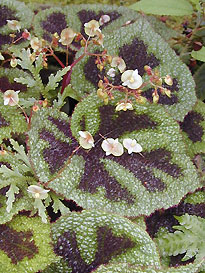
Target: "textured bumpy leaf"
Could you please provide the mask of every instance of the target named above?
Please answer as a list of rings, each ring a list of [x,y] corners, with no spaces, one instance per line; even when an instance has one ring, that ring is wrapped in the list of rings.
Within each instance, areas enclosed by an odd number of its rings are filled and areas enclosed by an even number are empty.
[[[52,8],[41,10],[34,18],[34,22],[33,27],[34,25],[34,31],[36,36],[41,37],[47,41],[50,42],[52,41],[52,35],[57,32],[60,37],[61,31],[67,27],[71,27],[71,23],[70,22],[73,15],[72,14],[67,8],[54,7],[50,7]],[[59,48],[66,50],[66,46],[62,46],[59,42]]]
[[[148,16],[146,16],[146,18],[151,25],[154,29],[165,41],[169,41],[171,38],[179,36],[179,32],[178,34],[177,31],[169,27],[164,23],[162,22],[154,16],[150,15]]]
[[[37,99],[40,97],[40,91],[39,86],[28,86],[27,87],[26,82],[30,85],[34,81],[31,76],[31,75],[27,73],[22,70],[16,68],[14,69],[10,69],[0,68],[0,84],[1,88],[0,89],[2,93],[9,89],[16,91],[20,90],[19,96],[20,100],[21,98],[26,99],[33,97]],[[20,80],[15,81],[15,79],[20,79],[18,78],[24,79],[24,83],[19,83]],[[2,97],[1,95],[0,102],[2,102]]]
[[[131,8],[138,11],[142,11],[145,13],[150,14],[161,15],[165,15],[180,16],[191,15],[193,12],[193,8],[191,4],[186,0],[179,0],[181,1],[175,0],[165,0],[167,1],[161,0],[142,0],[130,6],[130,8]]]
[[[0,98],[0,105],[1,103],[0,110],[0,144],[5,139],[11,138],[12,134],[16,134],[25,133],[27,129],[27,124],[25,120],[25,117],[21,114],[21,110],[17,109],[16,105],[12,107],[7,105],[5,107],[3,104],[2,98]]]
[[[180,266],[176,268],[175,267],[167,268],[163,268],[157,269],[153,267],[146,267],[132,266],[128,264],[124,263],[117,264],[113,264],[105,266],[103,265],[99,267],[96,271],[93,272],[98,273],[109,273],[113,272],[118,273],[162,273],[197,273],[199,269],[201,266],[202,262],[199,263],[189,264],[185,266]]]
[[[144,70],[144,66],[148,65],[154,69],[159,69],[161,77],[162,76],[170,75],[173,79],[173,85],[171,86],[164,84],[165,87],[171,90],[171,98],[165,95],[159,94],[159,104],[163,105],[167,111],[171,114],[174,119],[182,121],[184,117],[192,108],[196,101],[195,88],[194,90],[195,85],[191,74],[187,68],[176,55],[175,53],[161,37],[153,31],[153,29],[144,17],[139,17],[136,22],[128,26],[120,28],[119,30],[110,35],[106,35],[104,42],[104,47],[108,50],[108,54],[114,56],[118,55],[122,57],[126,64],[126,70],[133,70],[138,69],[139,74],[142,76],[144,81],[149,80]],[[83,58],[73,69],[71,77],[71,84],[78,94],[79,96],[84,97],[87,93],[96,92],[99,80],[106,76],[110,65],[107,64],[104,69],[100,72],[95,63],[95,57],[92,56]],[[143,91],[142,95],[146,97],[151,103],[153,99],[152,94],[154,89],[148,87],[148,89]],[[108,79],[115,85],[119,85],[122,84],[120,74],[116,72],[116,76]],[[99,52],[101,49],[97,46],[87,48],[91,52]],[[78,58],[83,52],[84,49],[79,51],[75,58]]]
[[[194,79],[196,83],[196,92],[198,99],[204,100],[205,98],[205,76],[204,78],[205,70],[205,64],[203,64],[197,71],[194,75]]]
[[[33,13],[24,3],[14,0],[1,0],[0,5],[0,49],[7,49],[8,45],[12,43],[12,38],[8,35],[11,33],[15,33],[16,35],[15,39],[17,39],[21,36],[22,32],[12,31],[14,30],[9,29],[8,25],[6,20],[16,20],[20,22],[21,28],[22,30],[26,29],[30,29],[32,20],[34,14]],[[16,43],[18,44],[16,45],[20,44],[20,46],[24,46],[29,43],[23,39]]]
[[[35,217],[31,218],[24,216],[17,216],[8,224],[0,225],[0,238],[1,242],[0,247],[0,266],[2,272],[10,272],[14,273],[23,272],[34,273],[39,270],[43,270],[52,262],[57,261],[58,259],[53,252],[51,244],[50,231],[50,225],[42,223],[40,218]]]
[[[180,125],[186,145],[188,154],[192,157],[197,154],[201,153],[205,153],[205,105],[202,101],[198,100],[197,104],[194,106],[193,110],[188,113],[185,117],[183,122],[180,123]]]
[[[66,271],[60,271],[58,272],[88,273],[100,266],[109,262],[126,262],[132,264],[137,264],[140,266],[154,266],[159,267],[160,265],[158,254],[154,243],[145,231],[127,219],[119,216],[111,215],[97,211],[84,211],[81,213],[72,213],[57,220],[52,226],[52,230],[54,246],[54,252],[58,255],[60,255],[67,264],[70,270]]]
[[[121,7],[104,5],[98,4],[94,5],[84,4],[82,5],[70,5],[66,7],[62,8],[58,7],[48,9],[40,11],[35,17],[34,22],[34,30],[37,36],[43,37],[47,41],[51,42],[52,38],[52,34],[56,32],[60,35],[62,30],[67,27],[71,27],[75,32],[80,32],[87,37],[84,31],[84,24],[92,20],[99,20],[102,15],[106,14],[110,16],[110,21],[102,26],[103,32],[111,31],[118,28],[122,25],[129,20],[135,19],[138,17],[137,13],[133,11],[126,8]],[[73,41],[72,46],[79,48],[80,44]],[[58,49],[64,50],[67,48],[59,43]]]
[[[72,135],[70,130],[67,116],[53,109],[43,109],[34,114],[32,118],[28,144],[30,148],[29,155],[40,181],[45,182],[52,190],[68,199],[72,199],[84,208],[96,208],[116,212],[122,215],[135,216],[142,214],[148,215],[158,208],[167,208],[179,202],[182,197],[200,186],[195,168],[185,153],[185,148],[180,135],[178,124],[164,112],[163,108],[158,105],[138,105],[134,102],[135,111],[115,112],[115,104],[123,97],[114,92],[115,98],[112,102],[112,105],[104,106],[102,101],[92,94],[78,104],[72,117],[71,125]],[[102,139],[99,133],[106,137],[117,138],[121,141],[126,137],[135,138],[143,148],[142,155],[125,153],[121,157],[107,156],[101,147]],[[69,159],[78,146],[79,130],[87,130],[95,137],[95,147],[88,151],[81,148]]]

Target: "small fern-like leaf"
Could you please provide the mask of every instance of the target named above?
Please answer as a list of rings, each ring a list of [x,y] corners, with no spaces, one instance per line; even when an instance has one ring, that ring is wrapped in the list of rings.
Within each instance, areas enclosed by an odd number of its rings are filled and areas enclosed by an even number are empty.
[[[51,90],[55,90],[55,89],[58,85],[58,84],[62,79],[63,76],[70,70],[70,66],[69,66],[67,67],[66,67],[61,70],[59,70],[56,74],[56,75],[51,74],[49,77],[49,81],[45,88],[45,92],[47,92]]]
[[[13,203],[15,200],[15,194],[18,194],[19,193],[19,189],[15,184],[11,184],[9,189],[6,194],[6,195],[8,198],[6,204],[7,204],[7,208],[6,209],[8,213],[11,211]]]
[[[18,83],[26,84],[28,87],[32,87],[35,86],[35,80],[33,79],[29,76],[24,78],[23,77],[15,78],[13,79]]]
[[[160,238],[158,236],[157,240],[156,240],[159,246],[162,256],[170,255],[177,256],[175,255],[186,253],[182,260],[185,261],[195,256],[196,260],[200,261],[201,259],[205,258],[205,244],[202,240],[205,236],[205,231],[204,227],[205,223],[205,219],[192,215],[186,214],[181,216],[175,216],[181,225],[179,226],[172,226],[177,230],[173,233],[167,234]]]

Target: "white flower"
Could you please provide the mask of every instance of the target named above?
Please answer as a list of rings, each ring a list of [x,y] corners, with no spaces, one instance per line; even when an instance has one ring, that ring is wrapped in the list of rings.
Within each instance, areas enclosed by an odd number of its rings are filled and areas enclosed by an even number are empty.
[[[140,153],[142,150],[142,149],[141,145],[137,143],[135,139],[134,139],[126,138],[128,139],[124,139],[123,142],[123,146],[128,150],[128,154],[131,154],[132,152],[136,153]]]
[[[80,139],[79,137],[79,142],[80,146],[84,148],[85,149],[92,149],[90,148],[94,147],[94,140],[91,134],[87,131],[79,131]]]
[[[67,29],[63,29],[61,33],[61,39],[58,41],[62,43],[62,45],[66,45],[67,46],[71,44],[73,40],[76,35],[76,33],[70,28],[65,28]]]
[[[106,15],[102,15],[100,18],[99,22],[100,26],[101,26],[106,23],[110,21],[110,16],[105,14]]]
[[[100,27],[99,22],[95,20],[93,20],[89,21],[90,22],[84,24],[85,29],[84,27],[85,32],[88,36],[92,37],[96,35],[96,31],[101,29],[98,28]]]
[[[33,198],[38,199],[46,199],[48,196],[48,192],[51,190],[46,190],[36,185],[32,185],[28,187],[27,191],[32,194]]]
[[[0,60],[5,60],[4,56],[1,54],[1,51],[0,54]]]
[[[131,103],[127,103],[123,102],[119,104],[118,104],[115,109],[116,111],[120,111],[123,110],[124,111],[129,110],[133,110],[133,107]]]
[[[122,155],[124,151],[123,147],[121,143],[119,143],[118,138],[116,139],[110,138],[108,138],[104,140],[103,141],[101,145],[102,149],[106,152],[106,155],[110,155],[111,154],[115,156],[120,156]]]
[[[35,37],[31,39],[30,43],[31,47],[34,51],[34,52],[39,51],[43,50],[42,49],[42,40],[39,40],[39,38]]]
[[[107,73],[107,75],[113,78],[115,77],[115,72],[116,72],[114,68],[110,68]]]
[[[128,86],[131,89],[138,89],[142,84],[142,77],[138,74],[138,70],[137,69],[135,70],[127,70],[121,75],[121,79],[123,83],[122,85],[124,86]]]
[[[8,105],[13,106],[17,105],[19,101],[18,94],[21,91],[7,90],[8,91],[4,92],[4,105]]]
[[[21,27],[20,22],[16,20],[7,20],[7,24],[10,29],[15,31],[16,30],[20,31]]]
[[[97,43],[103,47],[105,46],[103,46],[104,36],[105,38],[104,34],[102,34],[100,29],[98,29],[97,31],[96,29],[95,35],[97,36],[96,39]]]
[[[124,61],[121,57],[117,56],[116,56],[112,58],[111,67],[118,67],[118,68],[121,74],[122,73],[125,71],[126,67],[126,65]]]

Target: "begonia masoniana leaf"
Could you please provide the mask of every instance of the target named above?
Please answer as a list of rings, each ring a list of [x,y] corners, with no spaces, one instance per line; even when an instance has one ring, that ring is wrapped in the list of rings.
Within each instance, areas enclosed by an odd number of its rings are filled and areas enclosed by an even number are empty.
[[[2,140],[10,138],[14,133],[17,134],[25,133],[27,129],[27,124],[25,120],[25,117],[21,114],[21,110],[17,109],[16,106],[12,107],[7,105],[4,106],[2,101],[2,104],[0,107],[0,143],[2,143]],[[0,98],[0,103],[2,100]]]
[[[69,9],[58,7],[50,7],[52,8],[42,10],[38,12],[38,13],[34,18],[34,29],[35,35],[44,39],[49,42],[52,42],[52,36],[55,32],[56,33],[60,36],[62,30],[68,27],[72,27],[70,22],[73,15],[72,14],[69,10]],[[65,51],[66,47],[61,45],[61,43],[59,43],[59,45],[58,49],[63,47]]]
[[[54,253],[52,248],[50,234],[50,228],[49,224],[42,223],[40,217],[35,217],[29,218],[25,216],[16,216],[10,223],[6,224],[0,225],[0,242],[1,240],[0,249],[0,267],[2,272],[23,272],[34,273],[39,270],[43,270],[50,264],[58,259]]]
[[[21,36],[22,32],[22,30],[26,29],[30,29],[32,20],[34,14],[33,13],[25,4],[19,1],[13,0],[1,0],[0,5],[0,49],[7,49],[8,45],[12,43],[12,38],[8,35],[11,33],[15,33],[16,35],[15,39],[17,39]],[[7,20],[16,20],[20,22],[21,28],[20,32],[14,31],[10,29],[9,28],[7,24]],[[20,44],[21,46],[26,44],[24,39],[20,39],[16,44]]]
[[[150,66],[153,70],[158,69],[162,78],[169,74],[173,79],[173,85],[169,87],[166,83],[162,85],[171,90],[171,98],[159,92],[159,104],[163,105],[166,110],[171,114],[174,119],[182,121],[184,117],[192,108],[192,107],[196,101],[195,88],[194,90],[195,85],[191,74],[187,67],[169,46],[153,29],[145,18],[139,17],[135,23],[122,27],[111,34],[105,36],[103,45],[107,50],[109,55],[114,56],[119,56],[123,58],[126,64],[126,70],[133,70],[138,69],[138,72],[145,82],[149,79],[145,72],[144,67],[146,65]],[[87,56],[77,63],[73,69],[71,77],[71,84],[80,97],[85,97],[87,93],[96,92],[99,80],[106,76],[111,66],[107,64],[100,73],[100,71],[95,64],[96,58],[95,56]],[[143,89],[142,95],[146,97],[151,103],[153,99],[152,94],[154,89],[147,86],[147,90]],[[122,84],[121,79],[121,74],[117,71],[115,77],[109,80],[115,85]],[[88,46],[88,51],[93,53],[102,52],[102,49],[98,46]],[[76,55],[76,59],[84,52],[82,48]]]
[[[67,199],[71,199],[84,208],[89,209],[101,209],[114,212],[128,216],[148,215],[157,209],[166,208],[178,204],[182,197],[202,186],[198,179],[195,167],[186,154],[178,123],[166,114],[160,105],[139,105],[133,101],[134,111],[125,111],[115,112],[115,104],[123,97],[114,91],[115,100],[109,105],[105,106],[96,95],[92,94],[78,104],[71,119],[71,129],[66,115],[53,109],[43,109],[34,114],[32,118],[28,144],[30,148],[29,155],[36,173],[40,180],[57,193],[62,195]],[[111,155],[107,156],[100,146],[103,140],[100,135],[114,139],[118,138],[121,143],[123,138],[134,138],[142,146],[143,150],[141,154],[129,154],[125,151],[122,156],[116,157]],[[96,146],[89,150],[79,149],[73,154],[74,150],[78,147],[79,131],[88,131],[93,135]]]
[[[184,122],[180,122],[180,127],[182,131],[185,143],[187,147],[187,151],[190,157],[191,156],[192,157],[197,154],[204,153],[205,153],[205,105],[202,101],[198,100],[196,104],[193,108],[185,117],[183,121]]]
[[[98,273],[109,273],[113,272],[118,273],[163,273],[197,273],[199,269],[201,266],[202,262],[198,262],[200,263],[195,263],[193,264],[191,263],[187,265],[183,266],[174,267],[166,268],[156,268],[148,266],[146,267],[140,267],[136,265],[132,266],[132,265],[126,263],[122,263],[116,264],[114,263],[110,265],[103,265],[99,267],[96,271],[93,272]]]
[[[55,254],[60,255],[67,264],[70,269],[65,272],[82,273],[89,273],[98,268],[102,264],[106,264],[110,262],[127,262],[131,264],[137,264],[143,266],[154,266],[159,267],[160,263],[157,251],[154,243],[148,235],[147,232],[129,220],[119,216],[113,215],[98,211],[84,211],[80,213],[72,213],[60,218],[52,226],[52,232]],[[66,271],[57,271],[61,273]]]
[[[33,86],[29,87],[25,84],[19,83],[14,80],[15,78],[19,78],[21,77],[25,79],[27,78],[31,80],[29,81],[28,79],[28,83],[32,83],[33,80],[35,85],[35,82],[28,72],[27,74],[25,71],[24,71],[17,68],[6,69],[4,68],[0,68],[0,95],[1,95],[0,102],[4,101],[3,100],[3,96],[1,94],[2,94],[7,90],[9,90],[20,91],[19,95],[18,93],[19,98],[27,99],[32,97],[38,99],[40,98],[40,93],[41,89],[36,86]]]

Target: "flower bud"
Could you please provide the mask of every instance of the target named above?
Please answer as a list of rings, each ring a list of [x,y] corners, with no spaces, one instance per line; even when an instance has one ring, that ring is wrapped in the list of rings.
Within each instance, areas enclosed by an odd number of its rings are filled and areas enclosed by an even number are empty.
[[[158,93],[153,92],[155,93],[152,94],[153,98],[153,103],[156,104],[157,104],[159,100],[159,97]]]
[[[147,74],[148,75],[152,75],[152,68],[150,66],[146,65],[145,64],[144,69]]]
[[[164,80],[167,85],[172,86],[173,85],[173,81],[171,77],[172,76],[166,75],[164,79]]]
[[[171,98],[171,91],[170,90],[165,88],[164,91],[165,94],[170,98]]]

